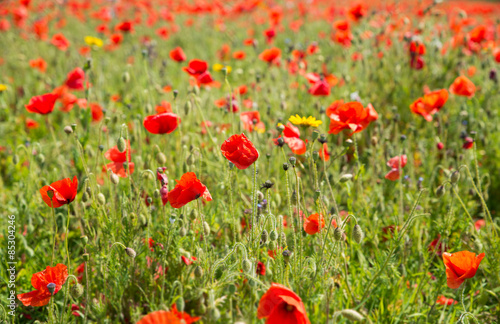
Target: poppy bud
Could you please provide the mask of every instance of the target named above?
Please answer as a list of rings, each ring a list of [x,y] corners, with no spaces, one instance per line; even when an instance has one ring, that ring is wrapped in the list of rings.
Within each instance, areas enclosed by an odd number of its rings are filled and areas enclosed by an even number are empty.
[[[360,243],[362,240],[364,236],[364,234],[361,228],[357,223],[354,227],[353,232],[353,238],[355,242]]]
[[[183,297],[179,297],[176,301],[176,304],[178,311],[183,312],[185,307],[185,303]]]
[[[208,236],[210,233],[210,227],[208,223],[206,222],[204,222],[203,225],[203,230],[205,235]]]
[[[269,250],[274,251],[276,249],[277,245],[276,241],[270,241],[268,245]]]
[[[353,177],[353,175],[351,174],[345,174],[340,177],[339,182],[344,183],[352,179]]]
[[[177,97],[179,92],[178,90],[173,90],[174,101]]]
[[[347,319],[353,321],[357,322],[365,320],[364,319],[364,318],[361,314],[354,310],[349,309],[345,309],[345,310],[340,311],[340,314]]]
[[[73,130],[71,126],[65,126],[64,128],[64,132],[69,135],[69,134],[73,133]]]
[[[88,238],[85,234],[84,236],[81,236],[82,242],[85,246],[88,242]]]
[[[346,139],[344,143],[344,147],[349,148],[353,146],[354,144],[353,140],[351,139]]]
[[[319,190],[315,190],[314,194],[314,198],[315,200],[319,199],[321,195],[321,191]]]
[[[400,141],[403,142],[407,139],[406,135],[401,135],[400,137]]]
[[[70,125],[74,133],[75,129],[76,131],[77,125],[77,124],[72,124]]]
[[[127,247],[125,250],[126,254],[131,258],[134,259],[136,257],[136,253],[135,250],[134,250],[131,248]]]
[[[312,156],[314,161],[318,161],[319,157],[319,155],[318,151],[313,151],[313,152]]]
[[[287,163],[283,163],[283,167],[284,171],[287,171],[289,168],[289,164]]]
[[[195,164],[196,160],[193,154],[192,153],[187,157],[186,162],[186,164],[190,166]]]
[[[257,191],[257,197],[259,201],[262,201],[264,199],[264,195],[261,191]]]
[[[49,283],[47,286],[47,288],[50,294],[53,295],[56,288],[56,284],[54,283]]]
[[[19,156],[16,154],[14,154],[12,160],[15,165],[17,165],[19,162]]]
[[[119,183],[119,179],[118,175],[112,172],[110,174],[110,180],[113,184],[117,185]]]
[[[273,187],[274,185],[274,183],[272,181],[268,180],[266,180],[265,183],[264,182],[261,186],[261,190],[264,189],[269,189]]]
[[[121,151],[121,153],[125,152],[126,148],[125,138],[124,140],[124,138],[120,136],[117,141],[117,147],[120,153]]]
[[[187,229],[185,227],[181,227],[179,231],[179,235],[182,237],[186,236],[187,234]]]
[[[498,82],[497,73],[498,72],[494,69],[491,69],[489,73],[489,78],[490,80],[495,82],[496,83]]]
[[[210,316],[214,321],[218,321],[216,320],[220,319],[220,311],[216,308],[212,308],[210,311]]]
[[[284,125],[280,123],[280,124],[277,125],[276,128],[279,133],[282,133],[284,131],[285,127]]]
[[[73,297],[74,298],[78,298],[82,296],[84,292],[84,286],[78,283],[72,286],[71,285],[71,290],[70,292]]]
[[[340,241],[342,239],[343,233],[342,229],[340,227],[336,227],[338,228],[335,228],[334,233],[334,238],[336,241]]]
[[[148,225],[148,221],[146,216],[142,213],[140,214],[139,215],[139,219],[140,223],[142,226],[146,226]]]
[[[154,194],[153,192],[153,196],[156,198],[159,198],[160,196],[160,190],[159,189],[155,189]]]
[[[444,185],[440,185],[437,189],[436,191],[436,195],[439,199],[440,198],[444,195],[446,191]]]
[[[162,165],[166,163],[166,157],[162,152],[158,152],[156,156],[156,159],[157,163]]]
[[[187,101],[184,106],[184,111],[185,115],[188,115],[190,110],[191,110],[192,106],[192,105],[191,101]]]
[[[153,200],[151,197],[147,197],[147,199],[146,199],[148,204],[151,204]]]
[[[319,135],[320,135],[318,131],[316,130],[315,129],[312,133],[312,141],[316,141],[314,140],[318,139]]]
[[[249,273],[251,271],[251,267],[252,267],[251,263],[248,259],[244,259],[242,262],[242,268],[244,272]]]
[[[97,196],[97,200],[100,205],[104,205],[106,203],[106,199],[104,195],[105,194],[99,193]]]
[[[202,270],[201,266],[198,265],[195,269],[194,272],[195,277],[199,278],[203,276],[203,268]]]
[[[261,234],[261,240],[264,245],[267,242],[268,238],[268,234],[267,230],[264,229]]]
[[[450,178],[450,182],[454,184],[454,183],[458,182],[458,181],[460,177],[460,175],[459,171],[455,171],[451,174]]]
[[[128,72],[124,72],[122,75],[122,80],[124,83],[128,83],[130,80],[130,74]]]
[[[85,191],[82,196],[82,201],[85,203],[89,202],[90,198],[88,193]]]
[[[289,251],[290,250],[286,250],[282,252],[283,257],[285,262],[288,263],[291,256],[292,256],[293,252]]]
[[[84,261],[87,262],[89,261],[89,254],[88,253],[84,253],[82,256]]]
[[[101,152],[104,150],[104,145],[99,145],[98,148]]]
[[[279,147],[283,147],[285,143],[284,139],[283,137],[279,137],[276,141],[277,146]]]
[[[276,241],[278,237],[278,234],[276,230],[272,230],[270,233],[269,237],[271,241]]]
[[[377,146],[378,142],[378,138],[376,136],[372,136],[371,139],[371,145],[373,146]]]
[[[294,167],[296,164],[296,158],[294,157],[290,157],[289,160],[290,164]]]

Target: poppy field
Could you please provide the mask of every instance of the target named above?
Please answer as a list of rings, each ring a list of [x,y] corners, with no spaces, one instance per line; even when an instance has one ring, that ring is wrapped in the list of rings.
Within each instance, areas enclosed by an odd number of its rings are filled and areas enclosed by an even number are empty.
[[[136,323],[140,324],[191,323],[500,323],[500,172],[500,3],[476,1],[391,1],[265,0],[193,1],[16,0],[0,2],[0,259],[0,323]]]

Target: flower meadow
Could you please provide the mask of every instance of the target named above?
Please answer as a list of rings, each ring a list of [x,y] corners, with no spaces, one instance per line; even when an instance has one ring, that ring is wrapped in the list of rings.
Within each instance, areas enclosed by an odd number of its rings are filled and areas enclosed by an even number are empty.
[[[2,213],[0,238],[1,278],[0,321],[7,323],[136,323],[140,324],[193,323],[498,323],[500,319],[500,199],[500,112],[499,76],[500,64],[500,3],[476,1],[420,1],[236,0],[224,1],[14,0],[0,2],[0,202]]]

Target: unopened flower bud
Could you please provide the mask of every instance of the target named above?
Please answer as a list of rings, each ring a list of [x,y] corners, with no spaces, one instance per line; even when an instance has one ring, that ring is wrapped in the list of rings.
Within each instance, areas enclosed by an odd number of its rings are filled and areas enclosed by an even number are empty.
[[[371,145],[373,146],[377,146],[378,142],[378,138],[376,136],[372,136],[371,139]]]
[[[319,157],[319,152],[317,151],[313,151],[313,152],[312,156],[314,161],[318,161]]]
[[[267,230],[264,229],[261,234],[261,239],[262,243],[266,244],[265,243],[267,242],[268,238],[268,234]]]
[[[130,80],[130,74],[128,72],[124,72],[122,75],[122,80],[124,83],[128,83]]]
[[[458,170],[456,171],[455,171],[451,174],[450,178],[450,182],[454,184],[454,183],[458,182],[459,178],[460,178],[460,174]]]
[[[136,253],[135,250],[134,250],[131,248],[127,247],[125,250],[126,254],[131,258],[134,259],[136,257]]]
[[[119,137],[117,141],[117,147],[120,153],[121,151],[121,153],[125,152],[126,148],[126,143],[124,138],[123,137]]]
[[[353,146],[354,144],[353,140],[351,139],[346,139],[344,143],[344,146],[347,148],[349,148]]]
[[[289,160],[290,164],[294,167],[296,164],[296,158],[294,157],[290,157]]]
[[[342,239],[343,233],[342,229],[340,227],[336,227],[338,228],[335,228],[334,233],[334,238],[336,241],[340,241]]]
[[[203,271],[202,267],[198,265],[195,269],[194,272],[195,277],[199,278],[203,276]]]
[[[49,283],[47,286],[47,288],[50,294],[53,295],[55,291],[56,287],[56,284],[54,283]]]
[[[177,310],[180,312],[183,312],[185,307],[185,303],[183,297],[179,297],[176,301]]]
[[[276,144],[279,147],[283,147],[285,143],[284,139],[283,137],[279,137],[278,139],[277,137]]]
[[[65,126],[64,128],[64,132],[69,135],[69,134],[73,133],[73,130],[71,126]]]
[[[19,162],[19,156],[16,154],[14,154],[12,160],[15,165],[17,165]]]
[[[339,182],[343,183],[347,182],[353,178],[353,175],[351,174],[345,174],[340,177]]]
[[[440,198],[444,195],[446,191],[444,185],[440,185],[437,189],[436,191],[436,195],[439,199]]]
[[[360,243],[362,240],[364,236],[364,234],[361,228],[358,224],[356,224],[353,229],[353,238],[355,242]]]
[[[116,174],[112,172],[110,174],[110,180],[114,185],[115,183],[115,185],[119,183],[119,176]]]
[[[97,196],[97,200],[100,205],[104,205],[106,203],[106,199],[104,195],[105,194],[99,193]]]
[[[280,124],[277,125],[276,128],[278,132],[282,133],[284,131],[285,127],[284,125],[280,123]]]
[[[185,115],[188,115],[190,110],[191,110],[192,106],[192,105],[191,101],[187,101],[184,106],[184,111]]]
[[[70,292],[73,298],[78,298],[82,296],[84,292],[84,286],[78,283],[72,286]]]
[[[284,171],[287,171],[289,168],[289,164],[287,163],[283,163],[283,167]]]
[[[82,256],[84,261],[87,262],[89,261],[89,254],[88,253],[84,253]]]
[[[277,245],[276,241],[270,241],[268,244],[268,246],[269,250],[274,251],[276,249]]]
[[[352,321],[359,322],[364,320],[364,318],[361,314],[354,310],[349,309],[345,309],[340,312],[341,315],[347,319]]]
[[[246,259],[244,259],[242,263],[242,268],[244,272],[249,273],[251,270],[252,265],[251,264],[250,260]]]
[[[286,250],[282,252],[283,257],[285,262],[288,263],[291,256],[292,256],[293,252],[289,251],[290,250]]]
[[[327,138],[325,134],[321,134],[318,139],[319,142],[323,144],[327,143]]]
[[[203,225],[203,230],[205,235],[208,236],[210,233],[210,227],[208,223],[206,222],[204,222]]]

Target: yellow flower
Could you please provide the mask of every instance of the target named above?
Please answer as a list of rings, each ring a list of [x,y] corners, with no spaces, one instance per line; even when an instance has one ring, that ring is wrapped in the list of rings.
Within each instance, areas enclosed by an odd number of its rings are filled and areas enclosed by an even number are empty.
[[[297,114],[298,115],[292,116],[288,120],[292,123],[296,125],[302,125],[308,127],[317,127],[322,124],[322,121],[320,120],[316,120],[316,118],[311,116],[307,117],[301,117]]]
[[[215,63],[212,67],[214,71],[220,71],[224,68],[228,69],[227,70],[227,73],[230,73],[232,69],[230,66],[224,66],[224,65],[219,63]]]
[[[84,39],[85,43],[89,45],[89,46],[93,46],[102,47],[103,43],[103,41],[99,38],[91,36],[86,36]]]
[[[7,86],[3,84],[0,84],[0,92],[2,92],[6,90],[7,90]]]

